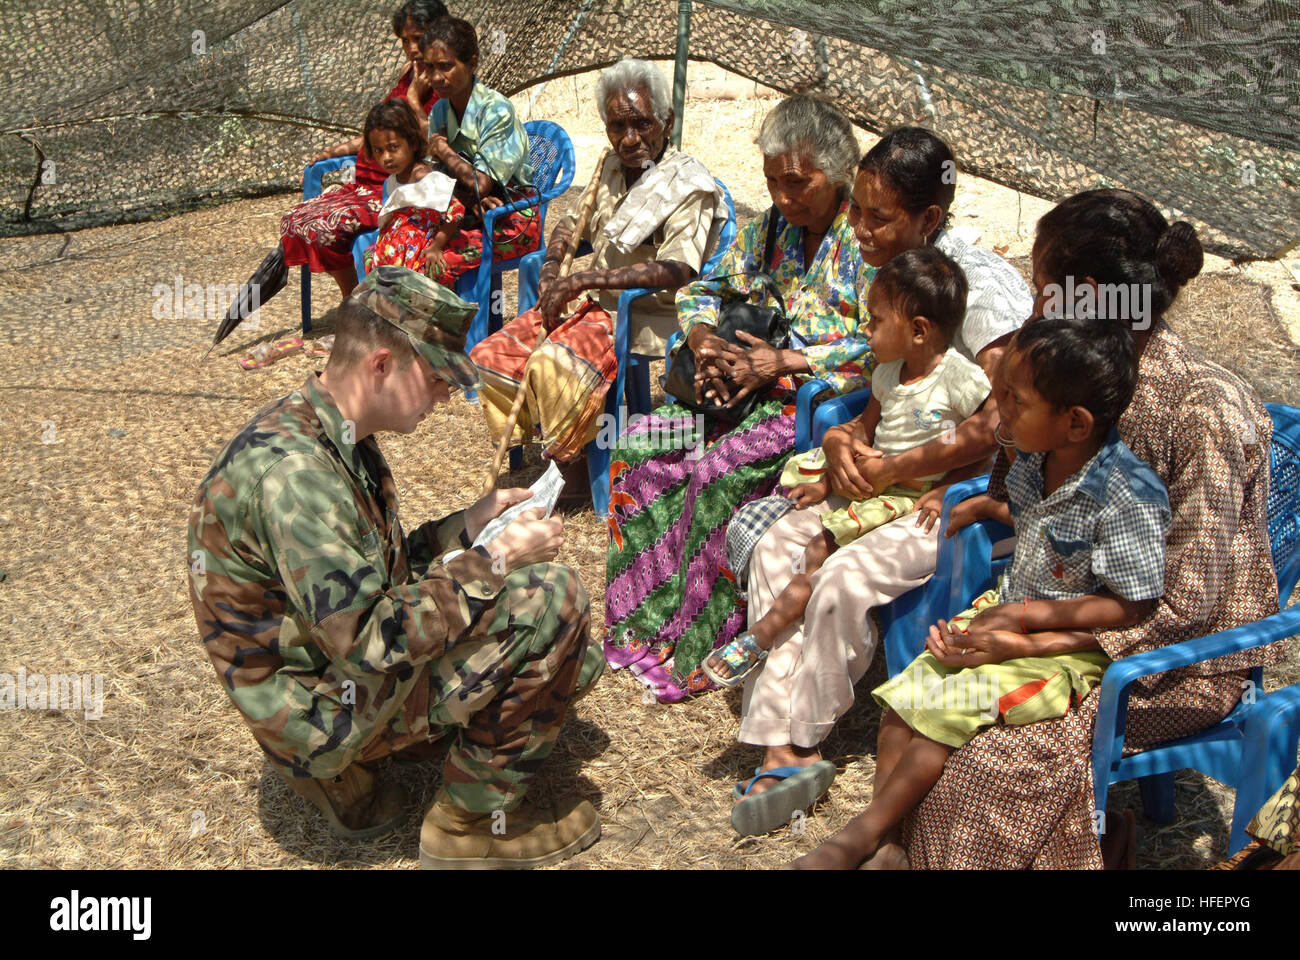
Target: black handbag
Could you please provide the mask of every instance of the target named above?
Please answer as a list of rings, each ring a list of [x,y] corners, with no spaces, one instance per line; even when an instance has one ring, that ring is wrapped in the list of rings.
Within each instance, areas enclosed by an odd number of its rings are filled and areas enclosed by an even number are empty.
[[[742,331],[764,340],[777,349],[785,349],[789,343],[790,318],[786,314],[783,301],[775,282],[767,271],[771,269],[776,240],[777,211],[774,205],[769,212],[762,264],[765,270],[755,275],[751,289],[762,291],[762,302],[756,305],[747,299],[730,302],[722,306],[715,335],[731,343],[741,344],[738,333]],[[695,398],[696,361],[691,348],[683,341],[660,382],[666,393],[676,398],[676,402],[711,421],[720,421],[737,424],[747,418],[762,399],[762,392],[751,393],[736,405],[728,407],[710,402],[697,402]],[[776,306],[760,305],[774,299]]]

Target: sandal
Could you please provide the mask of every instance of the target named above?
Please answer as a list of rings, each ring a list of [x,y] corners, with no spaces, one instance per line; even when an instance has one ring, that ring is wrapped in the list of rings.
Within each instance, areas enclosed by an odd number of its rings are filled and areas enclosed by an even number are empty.
[[[765,834],[789,823],[796,812],[805,810],[825,795],[836,775],[835,765],[826,759],[804,767],[787,766],[765,770],[756,767],[754,777],[746,783],[737,783],[732,794],[744,798],[732,808],[731,821],[734,829],[742,836]],[[781,782],[757,795],[750,795],[750,791],[758,780],[765,777],[777,778]]]
[[[295,337],[279,342],[273,346],[265,343],[256,345],[251,352],[250,356],[240,361],[241,367],[251,370],[267,366],[297,350],[303,346],[303,341],[301,337]]]
[[[745,631],[721,648],[713,652],[706,658],[701,666],[706,676],[715,683],[725,688],[731,688],[742,682],[747,675],[767,657],[768,652],[759,647],[752,633]],[[724,677],[715,672],[709,665],[709,660],[715,655],[730,667],[730,676]]]
[[[303,352],[308,356],[314,358],[329,358],[335,339],[335,334],[330,334],[315,340],[311,341],[303,345]]]

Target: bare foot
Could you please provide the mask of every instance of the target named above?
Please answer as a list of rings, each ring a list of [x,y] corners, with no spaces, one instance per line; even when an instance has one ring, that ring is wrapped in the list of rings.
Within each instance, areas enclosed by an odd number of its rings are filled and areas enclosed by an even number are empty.
[[[1106,817],[1105,832],[1100,839],[1104,870],[1128,869],[1130,858],[1136,851],[1132,848],[1136,832],[1136,824],[1134,815],[1131,810],[1125,810],[1121,815],[1107,810]]]
[[[855,845],[845,839],[845,831],[840,831],[813,851],[787,864],[783,869],[796,870],[851,870],[859,867],[863,859]]]
[[[805,767],[821,761],[822,757],[818,748],[806,748],[789,745],[767,747],[762,765],[764,771],[786,766]],[[752,796],[763,792],[781,781],[773,777],[764,777],[755,782],[747,795]]]
[[[898,843],[888,842],[881,845],[875,854],[862,863],[858,869],[865,870],[910,870],[910,863],[907,857],[906,850]]]

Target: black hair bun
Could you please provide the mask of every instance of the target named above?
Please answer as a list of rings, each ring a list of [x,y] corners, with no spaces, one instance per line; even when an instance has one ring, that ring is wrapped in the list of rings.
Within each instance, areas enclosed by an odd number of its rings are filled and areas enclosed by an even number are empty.
[[[1155,265],[1161,277],[1173,292],[1180,288],[1201,271],[1204,260],[1203,250],[1195,229],[1184,221],[1177,221],[1168,228],[1158,241],[1155,254]]]

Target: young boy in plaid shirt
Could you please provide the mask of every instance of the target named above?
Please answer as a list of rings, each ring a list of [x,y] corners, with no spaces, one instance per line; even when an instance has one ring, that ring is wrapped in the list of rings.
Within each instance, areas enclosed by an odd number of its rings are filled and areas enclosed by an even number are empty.
[[[951,752],[994,723],[1024,724],[1064,715],[1096,686],[1110,661],[1095,642],[1080,650],[1080,633],[1132,626],[1147,616],[1163,592],[1164,544],[1170,521],[1167,492],[1156,474],[1120,441],[1115,426],[1133,395],[1136,378],[1134,349],[1129,329],[1113,322],[1072,319],[1033,319],[1014,336],[1003,359],[997,397],[1000,414],[999,441],[1019,452],[1005,480],[1010,504],[983,497],[962,504],[968,520],[990,518],[1014,525],[1017,539],[1011,567],[996,589],[985,592],[964,612],[931,628],[924,654],[872,693],[883,707],[874,796],[868,808],[799,866],[824,866],[844,858],[858,862],[892,840],[904,816],[921,801],[937,781]]]

